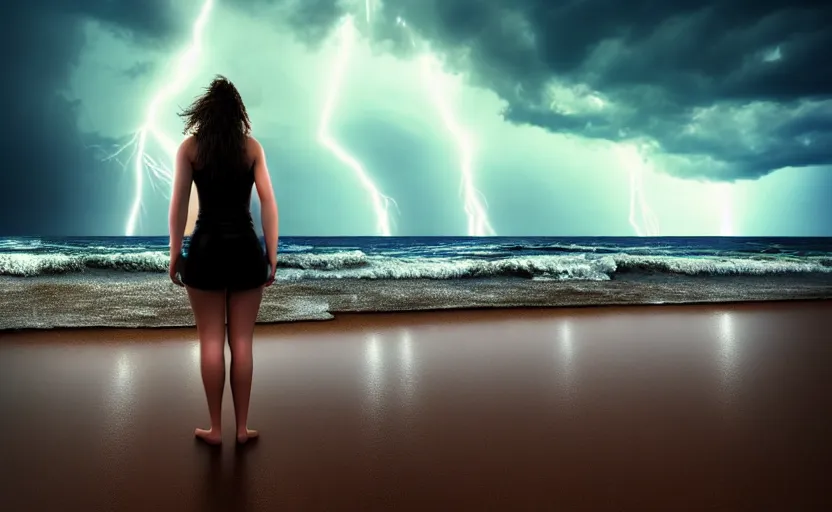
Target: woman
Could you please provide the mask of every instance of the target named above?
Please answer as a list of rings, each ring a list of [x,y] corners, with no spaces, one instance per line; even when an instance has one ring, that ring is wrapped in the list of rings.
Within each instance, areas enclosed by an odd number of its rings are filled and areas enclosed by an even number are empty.
[[[271,285],[275,278],[278,231],[277,209],[263,148],[250,134],[250,122],[242,99],[233,84],[223,77],[216,77],[201,97],[179,115],[185,119],[185,134],[189,135],[177,150],[169,220],[171,254],[169,276],[174,283],[186,288],[196,322],[200,346],[201,373],[207,399],[211,424],[209,429],[196,428],[195,435],[209,444],[220,444],[222,436],[221,413],[225,374],[224,346],[227,332],[232,357],[230,377],[236,420],[236,440],[243,444],[259,434],[247,427],[253,367],[252,345],[254,328],[264,288]],[[199,203],[199,212],[186,256],[181,256],[192,184],[196,187]],[[261,213],[266,249],[265,255],[255,231],[250,211],[251,192],[255,185],[261,204]]]

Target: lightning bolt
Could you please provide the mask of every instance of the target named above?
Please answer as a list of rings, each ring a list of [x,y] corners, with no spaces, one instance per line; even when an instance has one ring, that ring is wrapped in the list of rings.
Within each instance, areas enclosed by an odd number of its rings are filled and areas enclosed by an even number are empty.
[[[214,0],[205,0],[198,16],[193,25],[191,44],[179,57],[173,79],[154,93],[146,110],[143,123],[127,143],[104,159],[118,161],[126,170],[127,166],[120,157],[130,149],[129,160],[132,160],[135,189],[126,227],[126,236],[134,236],[142,206],[143,191],[147,174],[151,186],[155,189],[161,181],[168,191],[174,177],[170,167],[152,156],[148,150],[148,141],[153,140],[160,146],[168,162],[174,162],[178,144],[162,131],[158,124],[157,116],[160,106],[184,89],[188,82],[202,49],[202,36],[214,4]]]
[[[623,162],[629,174],[630,197],[629,216],[628,221],[638,236],[659,236],[660,231],[658,219],[645,198],[643,181],[644,169],[644,161],[637,148],[632,145],[615,145],[615,151]]]
[[[373,9],[372,0],[365,0],[365,4],[366,18],[367,24],[370,25],[372,21],[372,11]]]
[[[729,237],[734,236],[734,221],[732,185],[729,183],[719,183],[714,185],[714,189],[715,194],[721,207],[720,228],[720,236]]]
[[[338,159],[355,173],[361,184],[370,196],[377,219],[377,229],[382,236],[391,236],[390,220],[388,211],[391,202],[395,205],[395,201],[381,193],[360,162],[339,145],[330,133],[331,120],[343,86],[344,76],[348,66],[357,35],[352,17],[348,16],[339,29],[341,44],[331,80],[331,86],[321,116],[318,134],[319,141]]]
[[[455,140],[460,154],[461,192],[468,221],[468,236],[494,236],[495,233],[489,222],[485,206],[481,200],[482,194],[475,188],[473,173],[473,146],[470,135],[461,128],[448,104],[445,93],[442,89],[440,79],[436,71],[437,63],[435,58],[430,55],[425,55],[420,59],[425,83],[446,128]]]
[[[455,141],[460,155],[460,172],[461,176],[460,193],[463,198],[464,209],[468,220],[468,236],[494,236],[495,232],[492,227],[488,218],[484,196],[474,185],[473,156],[473,145],[471,137],[460,125],[448,103],[446,91],[442,87],[441,75],[438,70],[438,60],[429,53],[422,56],[420,60],[422,74],[426,87],[445,126]],[[398,18],[396,23],[407,31],[410,38],[411,46],[416,47],[414,35],[403,19]]]
[[[644,169],[630,169],[630,207],[629,222],[636,232],[638,236],[659,236],[660,232],[658,218],[652,210],[645,197],[643,182]]]

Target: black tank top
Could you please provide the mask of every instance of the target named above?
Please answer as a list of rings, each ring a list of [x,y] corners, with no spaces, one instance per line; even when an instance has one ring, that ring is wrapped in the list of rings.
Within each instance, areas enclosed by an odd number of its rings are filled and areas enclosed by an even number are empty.
[[[250,210],[251,204],[251,194],[254,183],[254,164],[247,168],[233,168],[212,164],[193,171],[193,180],[196,186],[199,202],[199,211],[194,232],[232,234],[244,234],[253,233],[254,228]]]

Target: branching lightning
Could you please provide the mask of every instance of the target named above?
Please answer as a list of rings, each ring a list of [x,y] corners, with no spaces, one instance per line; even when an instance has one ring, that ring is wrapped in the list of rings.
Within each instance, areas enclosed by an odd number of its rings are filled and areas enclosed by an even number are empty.
[[[473,144],[470,135],[461,127],[448,103],[447,94],[443,89],[437,61],[433,55],[426,53],[420,59],[423,80],[445,126],[455,141],[460,155],[460,171],[461,175],[460,192],[463,198],[463,205],[468,221],[468,236],[494,236],[495,233],[489,221],[484,198],[474,183],[473,158]],[[416,43],[413,34],[403,19],[397,18],[397,24],[406,30],[410,39],[411,44],[415,49]]]
[[[495,232],[491,226],[487,215],[486,208],[481,200],[481,192],[474,186],[473,171],[473,145],[470,136],[460,127],[449,106],[444,92],[441,88],[440,80],[436,72],[436,61],[432,56],[426,55],[420,58],[424,78],[429,92],[447,129],[455,140],[459,149],[461,164],[461,192],[464,202],[464,207],[468,220],[468,236],[494,236]]]
[[[203,33],[214,5],[214,0],[205,0],[193,26],[191,43],[180,56],[172,79],[153,93],[142,124],[130,140],[105,159],[118,161],[126,170],[131,161],[135,187],[125,231],[127,236],[133,236],[141,213],[145,182],[155,189],[161,186],[167,192],[174,176],[171,167],[164,162],[173,162],[178,144],[159,127],[157,116],[159,108],[172,97],[181,92],[187,84],[202,50]],[[331,85],[321,116],[318,134],[319,141],[339,160],[353,171],[371,199],[377,220],[377,230],[382,235],[391,236],[389,208],[395,201],[381,193],[358,159],[342,147],[330,133],[331,121],[338,102],[357,36],[357,32],[352,17],[347,17],[339,29],[340,47],[331,78]],[[486,201],[474,185],[473,155],[474,151],[471,137],[460,125],[448,104],[447,93],[443,90],[436,58],[429,53],[419,58],[425,85],[446,128],[454,139],[460,154],[461,193],[468,222],[468,236],[491,236],[495,234],[488,218]],[[637,149],[633,146],[619,147],[618,154],[624,161],[629,174],[630,202],[629,222],[638,236],[659,236],[659,220],[645,198],[643,181],[644,167]],[[722,206],[721,234],[728,237],[733,233],[730,191],[727,185],[718,189]],[[166,157],[160,160],[149,153],[148,142],[152,140],[160,146]],[[365,0],[367,25],[372,23],[373,0]],[[406,29],[414,49],[416,44],[412,31],[401,18],[396,22]],[[129,160],[123,161],[125,154]]]
[[[192,74],[196,63],[202,49],[202,36],[214,4],[214,0],[205,0],[198,16],[193,25],[191,44],[178,59],[172,80],[153,93],[141,126],[127,143],[108,156],[107,160],[120,161],[126,170],[128,164],[121,161],[121,156],[130,149],[129,157],[132,162],[135,186],[133,199],[126,227],[126,236],[134,235],[142,207],[143,191],[146,177],[152,187],[156,187],[161,183],[168,191],[174,177],[170,166],[150,155],[147,147],[149,140],[153,140],[162,148],[167,162],[174,162],[178,144],[158,126],[157,112],[162,104],[183,90]]]
[[[347,16],[339,31],[341,46],[333,71],[329,93],[322,112],[318,135],[319,141],[329,150],[344,164],[353,170],[362,185],[370,195],[377,219],[377,229],[382,236],[391,236],[389,213],[389,205],[396,202],[381,193],[360,162],[339,145],[330,133],[330,126],[333,113],[340,96],[345,73],[351,57],[357,34],[352,18]]]

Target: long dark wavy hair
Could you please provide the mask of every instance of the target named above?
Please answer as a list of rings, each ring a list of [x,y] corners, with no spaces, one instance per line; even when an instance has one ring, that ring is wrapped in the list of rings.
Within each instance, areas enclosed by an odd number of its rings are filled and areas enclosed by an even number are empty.
[[[201,168],[208,165],[224,167],[238,168],[246,165],[246,142],[251,130],[250,120],[240,94],[231,81],[218,74],[212,81],[203,94],[195,99],[193,103],[178,115],[185,119],[184,135],[193,134],[197,142],[196,168]]]

